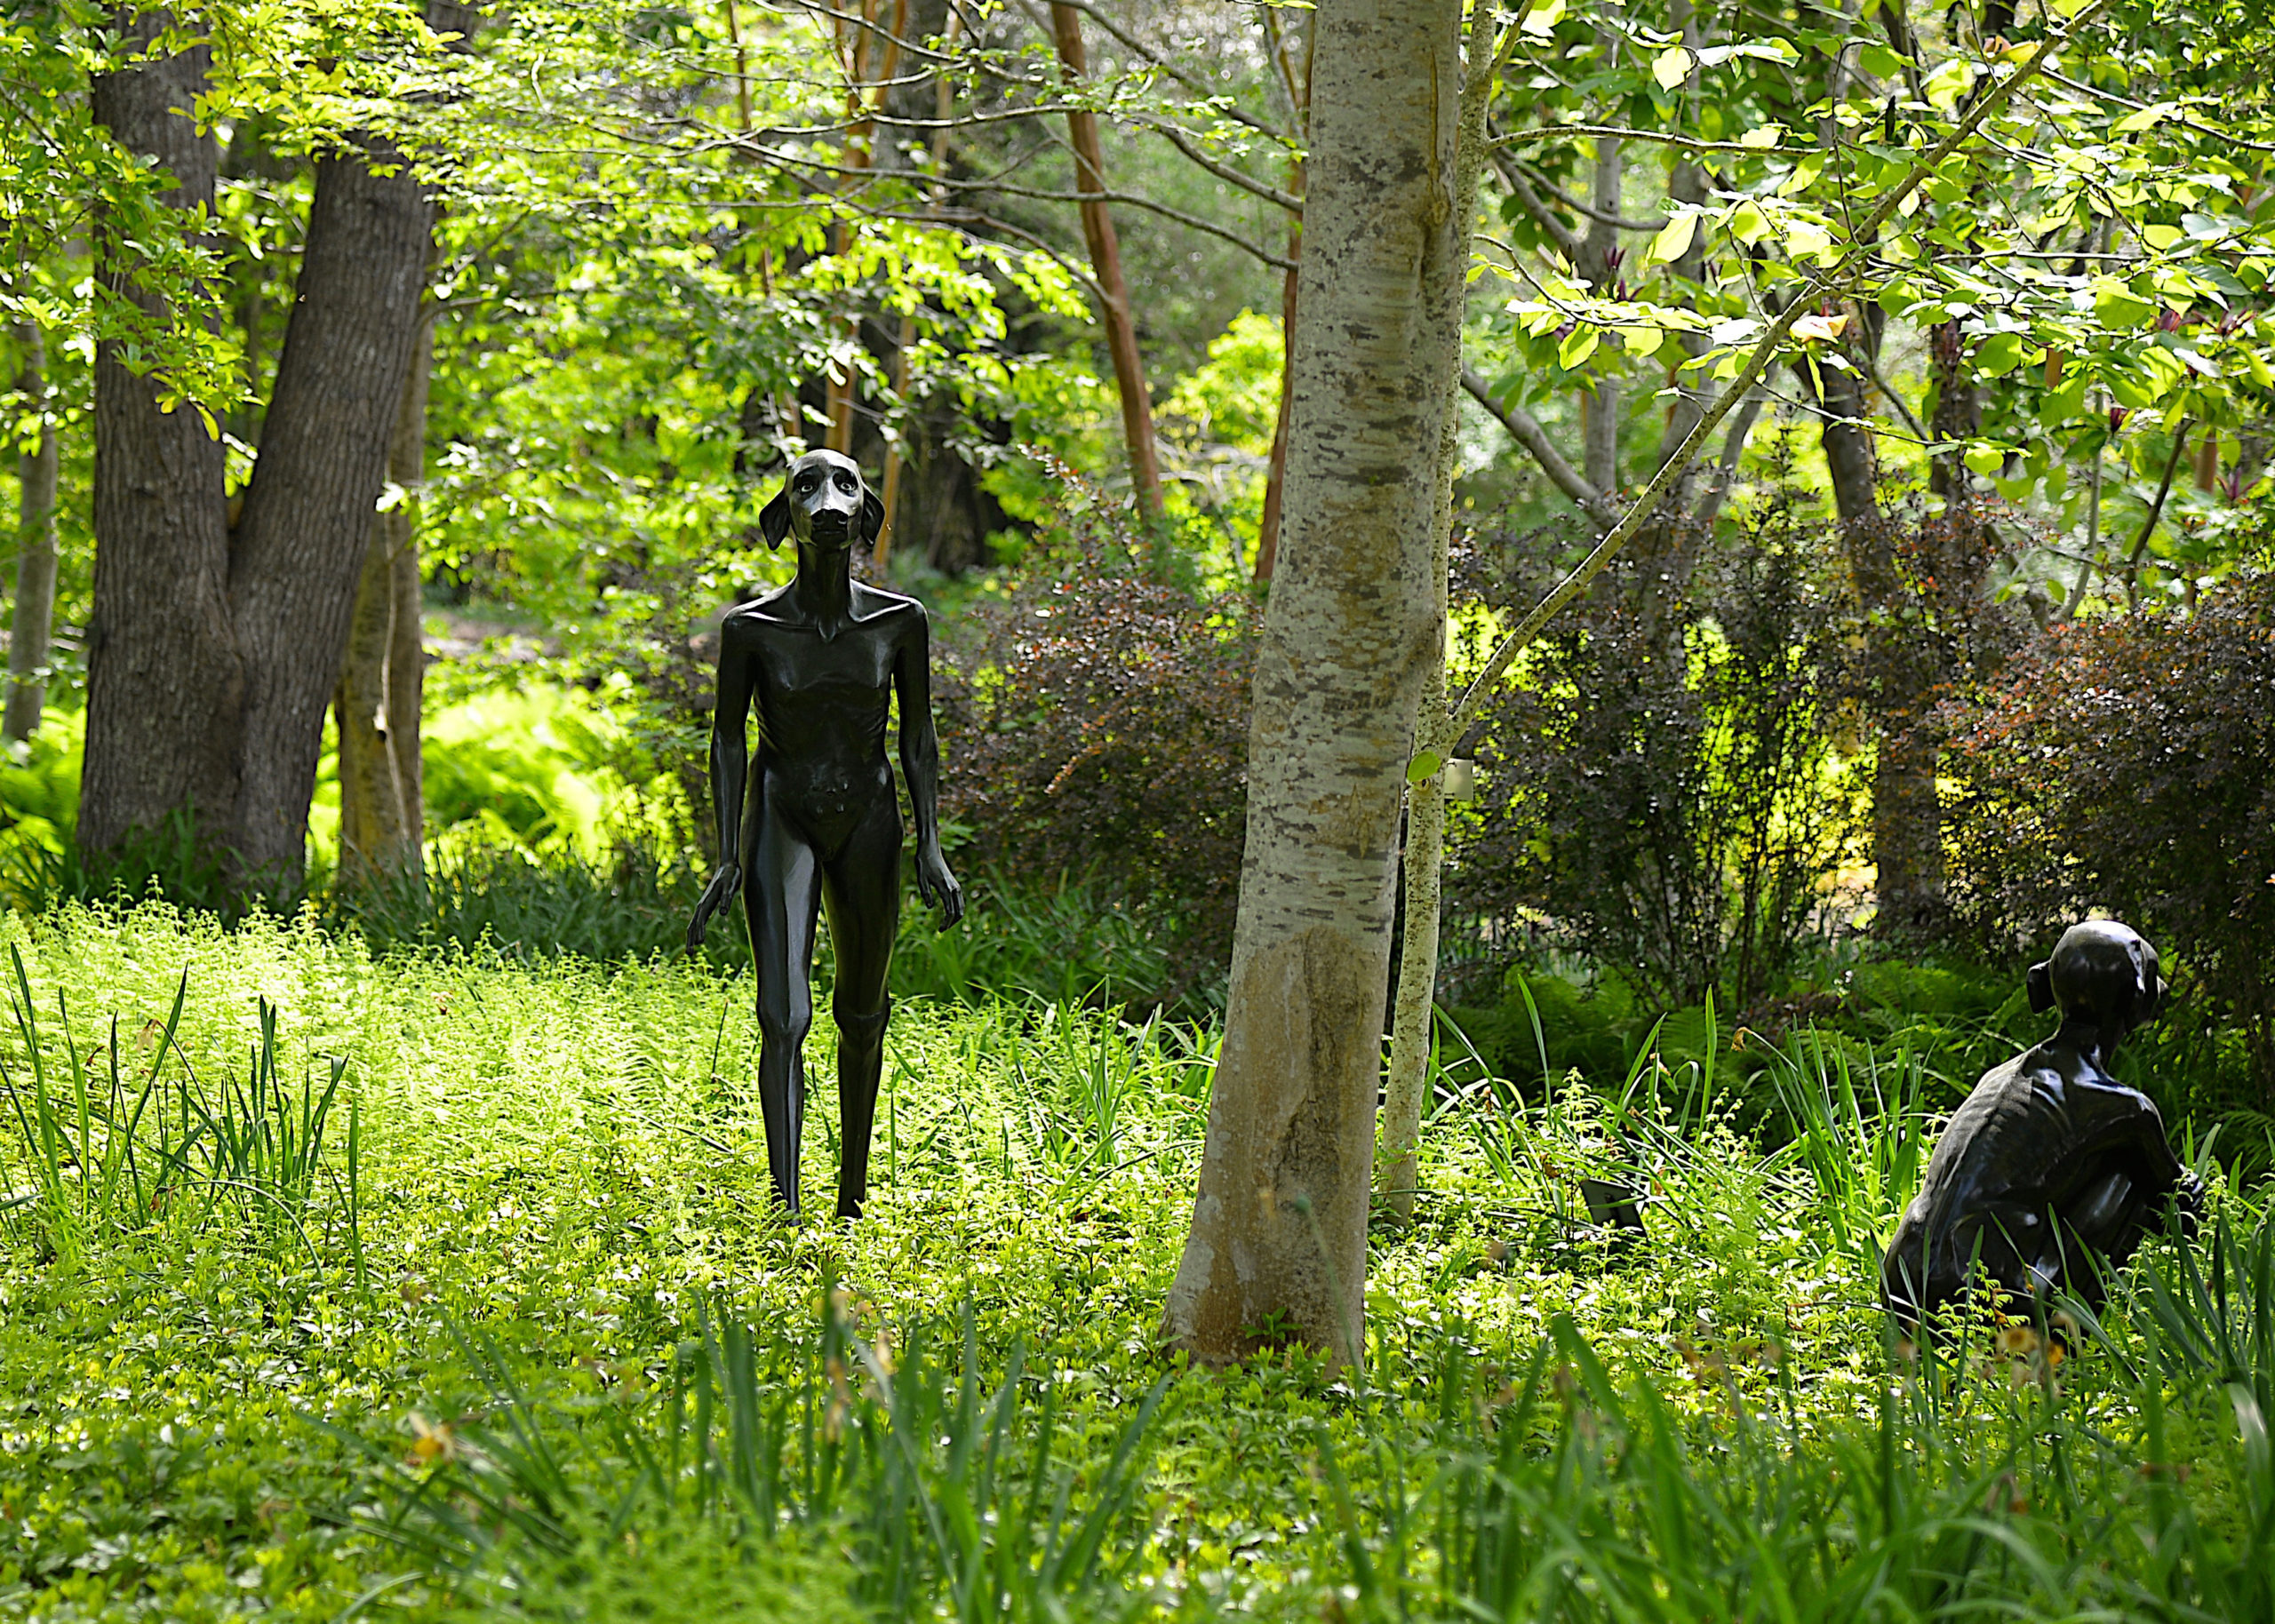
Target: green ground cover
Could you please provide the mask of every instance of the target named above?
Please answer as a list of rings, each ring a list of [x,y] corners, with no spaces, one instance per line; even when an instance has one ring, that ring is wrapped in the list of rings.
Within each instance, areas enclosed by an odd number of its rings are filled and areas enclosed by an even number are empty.
[[[2213,1179],[2223,1222],[2194,1255],[2153,1246],[2105,1325],[2058,1363],[2018,1324],[1946,1350],[1888,1349],[1869,1290],[1873,1242],[1917,1174],[1924,1058],[1822,1063],[1804,1035],[1776,1066],[1790,1135],[1742,1137],[1702,1065],[1609,1078],[1530,1106],[1465,1057],[1442,1068],[1420,1222],[1375,1236],[1366,1369],[1337,1376],[1290,1348],[1219,1374],[1163,1362],[1150,1334],[1182,1240],[1210,1083],[1211,1034],[1047,1005],[902,1003],[893,1025],[872,1211],[858,1225],[782,1222],[766,1202],[746,981],[714,964],[515,963],[448,948],[374,956],[358,939],[257,918],[230,932],[149,904],[118,914],[69,908],[4,929],[20,959],[0,1147],[0,1611],[36,1618],[1324,1618],[1826,1619],[2007,1616],[2261,1619],[2274,1615],[2275,1258],[2258,1205]],[[1577,1181],[1622,1166],[1649,1182],[1648,1238],[1623,1255],[1591,1234]],[[827,1031],[817,1032],[806,1179],[825,1198],[835,1164]]]

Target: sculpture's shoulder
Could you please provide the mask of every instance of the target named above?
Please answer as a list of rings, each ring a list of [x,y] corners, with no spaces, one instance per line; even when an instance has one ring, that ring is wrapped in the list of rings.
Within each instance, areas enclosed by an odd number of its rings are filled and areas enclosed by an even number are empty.
[[[929,615],[922,602],[911,596],[856,582],[852,587],[852,606],[855,621],[865,625],[873,625],[897,634],[922,633],[929,628]]]
[[[1921,1192],[1931,1204],[1962,1189],[1973,1191],[2009,1182],[2002,1174],[2029,1158],[2029,1150],[2048,1134],[2048,1106],[2059,1103],[2049,1100],[2032,1065],[2034,1051],[2026,1051],[1987,1071],[1952,1117],[1936,1145]]]
[[[2043,1077],[2041,1087],[2058,1089],[2076,1126],[2081,1132],[2107,1127],[2120,1128],[2142,1120],[2153,1123],[2161,1134],[2161,1114],[2148,1095],[2107,1071],[2095,1057],[2060,1041],[2058,1036],[2029,1051],[2024,1058],[2034,1063]]]
[[[787,602],[790,588],[786,585],[731,608],[722,619],[721,633],[722,644],[730,646],[762,635],[769,630],[788,624]]]

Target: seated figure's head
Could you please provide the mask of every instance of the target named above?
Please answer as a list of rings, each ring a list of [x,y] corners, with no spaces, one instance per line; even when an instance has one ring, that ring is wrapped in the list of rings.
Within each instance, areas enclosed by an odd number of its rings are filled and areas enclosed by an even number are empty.
[[[2075,924],[2063,935],[2049,959],[2029,969],[2028,990],[2032,1010],[2041,1012],[2058,1005],[2065,1023],[2082,1020],[2111,1035],[2121,1035],[2155,1018],[2162,1007],[2167,986],[2159,973],[2159,957],[2153,946],[2129,927],[2115,920],[2097,919]]]

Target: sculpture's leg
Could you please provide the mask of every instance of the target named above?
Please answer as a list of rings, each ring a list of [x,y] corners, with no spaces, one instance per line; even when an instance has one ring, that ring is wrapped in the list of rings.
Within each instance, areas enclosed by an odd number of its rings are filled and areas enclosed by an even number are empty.
[[[890,1015],[890,1000],[887,1008],[866,1015],[849,1014],[841,1007],[833,1009],[840,1036],[838,1069],[842,1147],[836,1211],[839,1217],[858,1217],[866,1196],[866,1174],[883,1060],[883,1034]]]
[[[799,1171],[805,1098],[802,1046],[812,1020],[810,970],[819,870],[813,849],[762,802],[746,893],[757,984],[757,1016],[762,1036],[758,1085],[772,1182],[778,1198],[793,1214],[799,1211]]]
[[[836,1211],[842,1217],[858,1217],[866,1198],[868,1160],[883,1057],[883,1036],[890,1013],[889,969],[897,932],[900,897],[901,827],[897,803],[888,799],[864,823],[825,870],[823,888],[837,966],[832,1011],[839,1031],[839,1071],[842,1154]]]

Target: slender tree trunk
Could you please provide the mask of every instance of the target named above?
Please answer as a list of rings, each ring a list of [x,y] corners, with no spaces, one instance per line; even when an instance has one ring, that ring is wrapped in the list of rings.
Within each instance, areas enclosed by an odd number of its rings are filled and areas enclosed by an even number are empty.
[[[884,576],[899,512],[899,498],[905,463],[901,435],[887,440],[882,489],[884,519],[873,548],[872,566],[878,577]],[[950,120],[953,110],[954,83],[944,70],[937,75],[932,112],[937,125],[930,146],[933,176],[946,175]],[[907,357],[916,338],[913,309],[900,317],[893,370],[893,394],[905,412],[909,376]],[[952,47],[961,29],[961,12],[948,11],[942,33],[943,48]],[[936,184],[927,206],[935,214],[945,203],[944,190]],[[905,16],[905,8],[899,8],[896,18]]]
[[[210,847],[228,845],[236,812],[244,672],[229,603],[224,448],[195,410],[160,410],[154,380],[129,370],[115,341],[97,345],[94,372],[93,586],[84,769],[77,836],[84,851],[111,852],[133,829],[156,830],[173,813],[187,811]],[[213,210],[218,153],[212,137],[196,132],[190,111],[205,87],[209,51],[204,44],[93,80],[92,115],[128,152],[154,162],[177,182],[164,200],[177,208]],[[133,258],[109,221],[97,220],[97,272],[109,290],[158,314],[163,303],[135,282]],[[129,41],[148,44],[164,31],[169,16],[124,7],[113,21]]]
[[[1291,268],[1283,274],[1283,361],[1281,394],[1268,465],[1265,496],[1259,525],[1258,544],[1252,573],[1257,581],[1270,581],[1275,567],[1284,499],[1289,420],[1292,404],[1292,380],[1298,282],[1297,270]],[[1289,259],[1300,262],[1302,225],[1300,219],[1290,225]],[[1291,176],[1299,189],[1302,164],[1290,165]]]
[[[1150,520],[1161,517],[1163,506],[1152,409],[1113,222],[1103,195],[1090,195],[1080,205],[1080,215],[1094,275],[1101,294],[1102,314],[1119,392],[1134,493],[1140,514]],[[1070,139],[1076,157],[1078,191],[1088,195],[1106,191],[1096,115],[1087,110],[1068,113]],[[1051,12],[1057,51],[1068,84],[1080,84],[1087,73],[1079,13],[1069,4],[1053,3]]]
[[[1405,845],[1402,861],[1404,927],[1393,1011],[1393,1038],[1377,1150],[1377,1191],[1401,1221],[1410,1220],[1419,1184],[1418,1153],[1435,1023],[1434,984],[1439,959],[1446,812],[1443,763],[1408,790]],[[1466,272],[1475,225],[1488,116],[1494,85],[1494,7],[1480,6],[1473,12],[1460,103],[1452,203],[1457,236],[1447,275],[1434,290],[1433,324],[1459,334],[1466,301]],[[1436,492],[1432,517],[1433,614],[1440,655],[1425,676],[1417,716],[1417,738],[1433,740],[1443,732],[1447,703],[1444,643],[1449,609],[1449,568],[1456,477],[1459,468],[1459,370],[1449,385],[1438,446]]]
[[[423,784],[420,732],[424,662],[418,523],[432,355],[432,323],[420,322],[388,452],[387,481],[403,493],[392,506],[373,517],[335,699],[341,792],[340,879],[353,884],[391,872],[418,872],[423,865]]]
[[[1591,486],[1615,497],[1618,488],[1622,391],[1619,379],[1606,374],[1584,397],[1584,474]],[[1585,240],[1580,275],[1601,298],[1614,298],[1621,257],[1616,228],[1604,218],[1592,220]],[[1602,137],[1596,140],[1596,160],[1592,200],[1598,214],[1617,218],[1624,179],[1624,144],[1618,137]]]
[[[1163,1340],[1205,1361],[1237,1358],[1269,1341],[1297,1339],[1348,1363],[1362,1357],[1367,1211],[1401,789],[1420,698],[1443,653],[1432,569],[1441,426],[1458,370],[1458,328],[1444,321],[1440,287],[1457,251],[1453,191],[1460,0],[1324,0],[1316,12],[1312,170],[1281,555],[1260,641],[1249,748],[1249,813],[1228,1008],[1192,1228],[1163,1317]]]
[[[1,732],[12,742],[28,739],[40,726],[46,689],[58,560],[59,447],[54,424],[48,411],[43,334],[36,323],[25,322],[18,328],[24,359],[19,383],[28,408],[40,416],[39,436],[33,450],[22,457],[20,468],[19,556],[10,661],[10,685]]]

